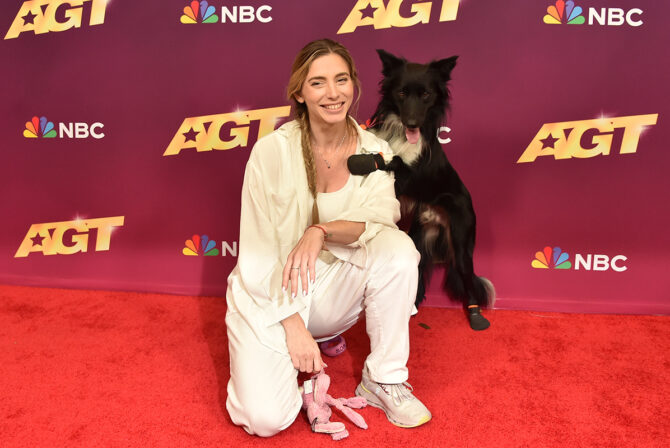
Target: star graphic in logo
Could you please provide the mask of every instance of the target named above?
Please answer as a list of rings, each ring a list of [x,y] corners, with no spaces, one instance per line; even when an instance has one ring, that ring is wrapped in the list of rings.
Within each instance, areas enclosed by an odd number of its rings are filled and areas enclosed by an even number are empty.
[[[35,235],[37,236],[31,238],[32,241],[34,246],[42,245],[42,240],[43,242],[44,237],[40,236],[39,233]]]
[[[190,131],[182,134],[185,136],[185,142],[191,141],[195,142],[197,134],[199,134],[199,131],[194,131],[194,130],[191,126]]]
[[[539,140],[543,143],[542,149],[552,147],[550,148],[555,148],[555,142],[559,140],[558,138],[554,138],[552,134],[551,133],[544,139]]]
[[[373,18],[374,14],[374,13],[378,8],[373,7],[370,3],[365,9],[360,10],[360,11],[362,15],[361,19],[368,18]]]
[[[34,24],[34,19],[37,15],[32,13],[32,11],[29,11],[25,16],[21,16],[24,21],[24,25],[29,24]]]

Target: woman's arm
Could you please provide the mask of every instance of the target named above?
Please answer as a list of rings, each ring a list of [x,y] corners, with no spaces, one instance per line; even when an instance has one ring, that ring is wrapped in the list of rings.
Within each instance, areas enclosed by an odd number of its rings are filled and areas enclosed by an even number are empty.
[[[299,285],[305,296],[309,291],[309,283],[314,282],[316,260],[320,252],[329,242],[344,245],[356,242],[364,232],[366,227],[365,223],[339,220],[323,223],[308,227],[301,238],[288,256],[283,271],[282,285],[283,289],[287,289],[290,283],[292,297],[296,297]]]
[[[339,259],[362,267],[366,266],[367,253],[366,242],[372,238],[381,230],[388,227],[397,229],[396,223],[400,217],[400,207],[395,195],[393,175],[382,171],[375,171],[365,177],[358,188],[349,208],[337,216],[337,220],[361,225],[364,230],[359,234],[357,239],[353,239],[354,233],[349,234],[350,242],[336,245],[335,240],[328,248],[333,255]],[[332,236],[337,237],[335,231]]]
[[[343,245],[350,244],[358,240],[365,230],[365,223],[341,220],[336,220],[325,223],[320,223],[313,227],[308,228],[307,231],[320,232],[325,239],[326,244],[330,242]],[[318,227],[324,228],[322,230],[318,228]]]
[[[246,167],[242,192],[238,261],[237,268],[238,274],[250,299],[260,308],[261,314],[254,317],[263,325],[268,326],[278,323],[285,318],[306,308],[302,297],[290,298],[281,288],[281,273],[284,266],[276,230],[276,225],[271,218],[272,203],[268,193],[276,183],[272,170],[267,170],[268,165],[272,167],[280,163],[267,155],[276,153],[275,149],[279,143],[266,137],[263,141],[259,141],[252,150]]]
[[[280,321],[285,331],[288,350],[294,367],[300,371],[309,373],[314,372],[319,372],[325,365],[322,360],[320,351],[318,345],[306,327],[298,312]]]
[[[284,329],[287,349],[295,368],[308,373],[321,371],[323,364],[318,346],[306,327],[299,313],[305,306],[301,299],[294,295],[291,301],[284,300],[283,293],[280,289],[277,295],[270,294],[262,285],[274,271],[282,269],[282,262],[274,225],[270,217],[272,204],[266,193],[271,183],[267,172],[262,170],[261,160],[267,162],[267,158],[259,157],[256,146],[250,156],[245,173],[245,178],[242,191],[242,208],[240,230],[240,250],[238,260],[238,265],[246,287],[255,302],[261,306],[265,323],[269,325],[280,322]],[[310,240],[317,248],[317,254],[323,244],[319,235],[312,235]]]

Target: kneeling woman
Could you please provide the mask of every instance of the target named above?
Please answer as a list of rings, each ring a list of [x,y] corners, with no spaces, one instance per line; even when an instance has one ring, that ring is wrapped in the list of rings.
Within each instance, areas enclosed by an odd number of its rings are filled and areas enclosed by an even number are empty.
[[[354,63],[348,51],[339,43],[326,39],[309,43],[298,54],[293,65],[287,94],[295,104],[295,119],[258,141],[251,152],[243,183],[238,264],[228,278],[226,321],[229,341],[231,373],[226,406],[233,421],[251,434],[270,436],[288,427],[298,415],[302,403],[297,381],[298,372],[319,372],[323,366],[317,341],[328,340],[350,328],[364,312],[371,347],[356,394],[365,397],[371,405],[382,408],[391,422],[402,427],[416,427],[431,419],[430,411],[412,394],[408,383],[409,330],[408,324],[416,294],[419,256],[411,239],[395,226],[400,214],[392,175],[379,170],[365,176],[350,175],[345,162],[350,155],[362,152],[391,154],[386,142],[359,128],[349,113],[359,84]]]

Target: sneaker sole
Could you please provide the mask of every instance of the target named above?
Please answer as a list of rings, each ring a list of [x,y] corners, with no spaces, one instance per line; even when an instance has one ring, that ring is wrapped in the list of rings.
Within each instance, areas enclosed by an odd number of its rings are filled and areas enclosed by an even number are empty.
[[[387,419],[396,426],[404,428],[412,428],[420,426],[426,423],[431,420],[432,416],[426,416],[419,421],[418,423],[414,424],[408,424],[396,421],[392,417],[387,411],[376,395],[364,387],[361,382],[357,387],[355,391],[355,395],[366,399],[368,405],[375,407],[382,410],[386,415]]]

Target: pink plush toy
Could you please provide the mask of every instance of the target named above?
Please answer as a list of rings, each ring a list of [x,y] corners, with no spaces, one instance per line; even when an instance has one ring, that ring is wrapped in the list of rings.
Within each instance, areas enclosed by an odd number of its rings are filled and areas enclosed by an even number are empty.
[[[314,432],[331,434],[331,437],[335,440],[340,440],[347,437],[349,434],[342,422],[329,422],[332,412],[329,406],[334,406],[347,416],[354,424],[363,429],[367,429],[368,426],[362,416],[349,408],[364,408],[367,404],[366,398],[360,397],[355,397],[347,399],[341,398],[335,399],[327,393],[330,383],[330,378],[323,370],[309,380],[304,382],[301,392],[303,400],[303,407],[307,412],[308,419]]]

